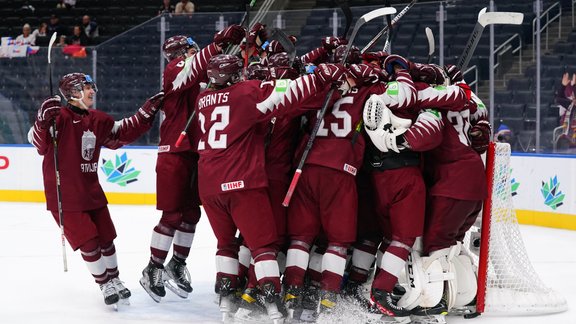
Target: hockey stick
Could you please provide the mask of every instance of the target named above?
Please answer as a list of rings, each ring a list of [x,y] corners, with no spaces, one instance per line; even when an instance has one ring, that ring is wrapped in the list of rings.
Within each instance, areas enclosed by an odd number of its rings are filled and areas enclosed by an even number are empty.
[[[282,204],[284,207],[288,207],[296,186],[298,182],[307,157],[311,149],[329,104],[330,99],[335,91],[333,86],[329,91],[325,99],[322,107],[317,116],[317,120],[311,133],[302,156],[300,160]],[[367,22],[375,18],[396,13],[396,9],[392,7],[386,7],[374,10],[365,14],[359,18],[355,25],[350,38],[343,55],[342,62],[346,61],[354,40],[361,26]]]
[[[372,48],[375,43],[389,30],[389,26],[385,26],[378,34],[373,37],[370,41],[361,51],[362,54],[369,50],[371,48]],[[407,12],[417,1],[418,0],[413,0],[401,11],[391,20],[392,26],[396,24]]]
[[[68,272],[66,250],[65,244],[64,225],[64,218],[62,208],[61,187],[59,170],[58,159],[58,147],[56,125],[56,121],[54,118],[52,128],[52,136],[54,149],[54,158],[55,172],[56,182],[57,204],[59,219],[59,225],[61,233],[61,240],[63,260],[64,272]],[[54,32],[51,37],[49,41],[47,58],[48,62],[49,83],[51,96],[54,96],[52,77],[51,55],[51,51],[54,44],[58,33]]]
[[[386,20],[388,28],[388,32],[384,47],[383,46],[383,51],[387,53],[390,53],[391,43],[391,41],[393,29],[391,17],[388,15],[387,17],[386,15]],[[385,2],[385,6],[388,7],[390,7],[390,0],[386,0]]]
[[[474,51],[480,39],[485,26],[493,24],[505,24],[518,25],[522,24],[524,15],[522,13],[512,12],[486,12],[486,8],[483,8],[479,13],[477,23],[471,35],[457,64],[457,66],[463,73],[467,68]]]
[[[196,111],[197,110],[193,110],[186,123],[184,128],[180,134],[175,144],[175,147],[179,147],[186,136],[188,130],[195,115]],[[253,7],[256,2],[256,0],[251,0],[249,4],[247,6],[246,11],[240,23],[240,26],[244,25],[244,24],[248,18],[249,12],[249,10]],[[227,46],[229,47],[225,50],[225,54],[228,54],[233,48],[233,46]],[[207,87],[209,87],[209,83]]]
[[[427,27],[425,29],[426,36],[428,41],[429,49],[427,60],[427,64],[430,64],[432,57],[435,51],[435,41],[434,36],[432,32],[431,28]]]
[[[292,66],[296,56],[296,49],[294,44],[286,34],[281,29],[277,28],[273,28],[270,33],[269,39],[273,40],[277,40],[282,46],[283,47],[285,52],[288,53],[289,61],[289,66]]]
[[[342,35],[342,38],[346,38],[348,32],[351,25],[352,17],[352,13],[349,5],[348,0],[336,0],[336,2],[340,7],[342,10],[344,14],[346,19],[346,23],[344,31]]]

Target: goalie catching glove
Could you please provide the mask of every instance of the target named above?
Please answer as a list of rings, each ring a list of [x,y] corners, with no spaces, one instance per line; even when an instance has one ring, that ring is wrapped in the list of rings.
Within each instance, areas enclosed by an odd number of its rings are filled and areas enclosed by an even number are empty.
[[[364,105],[363,117],[365,129],[374,144],[380,151],[385,152],[392,151],[399,153],[401,149],[404,149],[403,143],[405,142],[403,135],[411,125],[411,121],[403,118],[396,117],[385,104],[381,97],[373,93]]]

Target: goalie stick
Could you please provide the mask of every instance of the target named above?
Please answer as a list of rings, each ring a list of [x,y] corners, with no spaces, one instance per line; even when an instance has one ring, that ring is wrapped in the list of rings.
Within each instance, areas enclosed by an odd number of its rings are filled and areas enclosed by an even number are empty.
[[[473,31],[471,34],[464,50],[458,61],[457,66],[463,73],[467,69],[469,62],[480,39],[485,26],[493,24],[505,24],[518,25],[522,24],[524,15],[522,13],[512,12],[486,12],[486,8],[483,8],[479,13],[477,22]]]
[[[302,156],[300,160],[282,204],[284,207],[288,207],[296,186],[298,182],[307,157],[311,149],[327,109],[330,100],[335,90],[333,86],[329,91],[325,99],[322,107],[317,116],[317,120],[311,133]],[[365,23],[378,17],[390,15],[396,13],[396,9],[392,7],[386,7],[370,11],[359,18],[355,25],[343,55],[342,62],[346,61],[354,40],[359,30]]]
[[[371,48],[372,48],[375,43],[389,30],[389,26],[385,26],[378,34],[373,37],[370,41],[361,51],[362,54],[369,50]],[[413,0],[401,11],[391,20],[391,24],[392,26],[396,24],[407,12],[417,1],[418,0]]]
[[[393,29],[392,21],[390,16],[386,16],[386,20],[388,29],[388,31],[384,47],[383,46],[383,51],[387,53],[390,53],[391,45],[391,41]],[[390,8],[390,0],[386,0],[385,2],[385,6]]]
[[[56,125],[56,121],[54,118],[52,126],[52,137],[54,149],[53,148],[55,171],[57,200],[57,204],[59,220],[59,224],[61,235],[61,240],[64,272],[68,272],[66,250],[65,244],[64,225],[64,219],[62,207],[61,188],[59,168],[58,159],[58,147]],[[49,41],[47,58],[48,64],[48,69],[49,83],[51,96],[54,96],[52,77],[51,51],[57,37],[57,34],[58,33],[54,32],[51,37]]]

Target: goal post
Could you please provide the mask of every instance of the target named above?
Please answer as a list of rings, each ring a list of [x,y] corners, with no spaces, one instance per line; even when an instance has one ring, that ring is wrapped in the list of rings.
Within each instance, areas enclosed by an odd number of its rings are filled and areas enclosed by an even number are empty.
[[[545,285],[534,269],[528,257],[521,235],[512,200],[511,188],[510,145],[505,143],[491,143],[486,156],[486,171],[489,195],[484,204],[481,223],[479,242],[477,234],[478,228],[474,228],[469,232],[467,246],[472,250],[477,250],[479,244],[479,257],[477,261],[478,269],[478,285],[476,311],[478,313],[516,315],[535,315],[562,312],[568,309],[566,299]]]

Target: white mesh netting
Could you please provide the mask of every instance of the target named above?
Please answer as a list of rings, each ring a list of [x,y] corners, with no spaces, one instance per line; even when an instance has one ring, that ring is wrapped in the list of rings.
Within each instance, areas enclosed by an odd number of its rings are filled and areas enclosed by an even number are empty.
[[[482,229],[482,236],[488,234],[489,238],[488,250],[485,304],[484,312],[490,314],[499,313],[528,315],[560,312],[567,310],[567,303],[564,298],[544,284],[535,271],[527,255],[521,235],[512,200],[510,172],[510,145],[498,143],[495,146],[492,197],[489,229]],[[471,229],[468,241],[463,245],[470,248],[475,256],[478,252],[478,227]],[[478,266],[478,260],[474,261]]]

